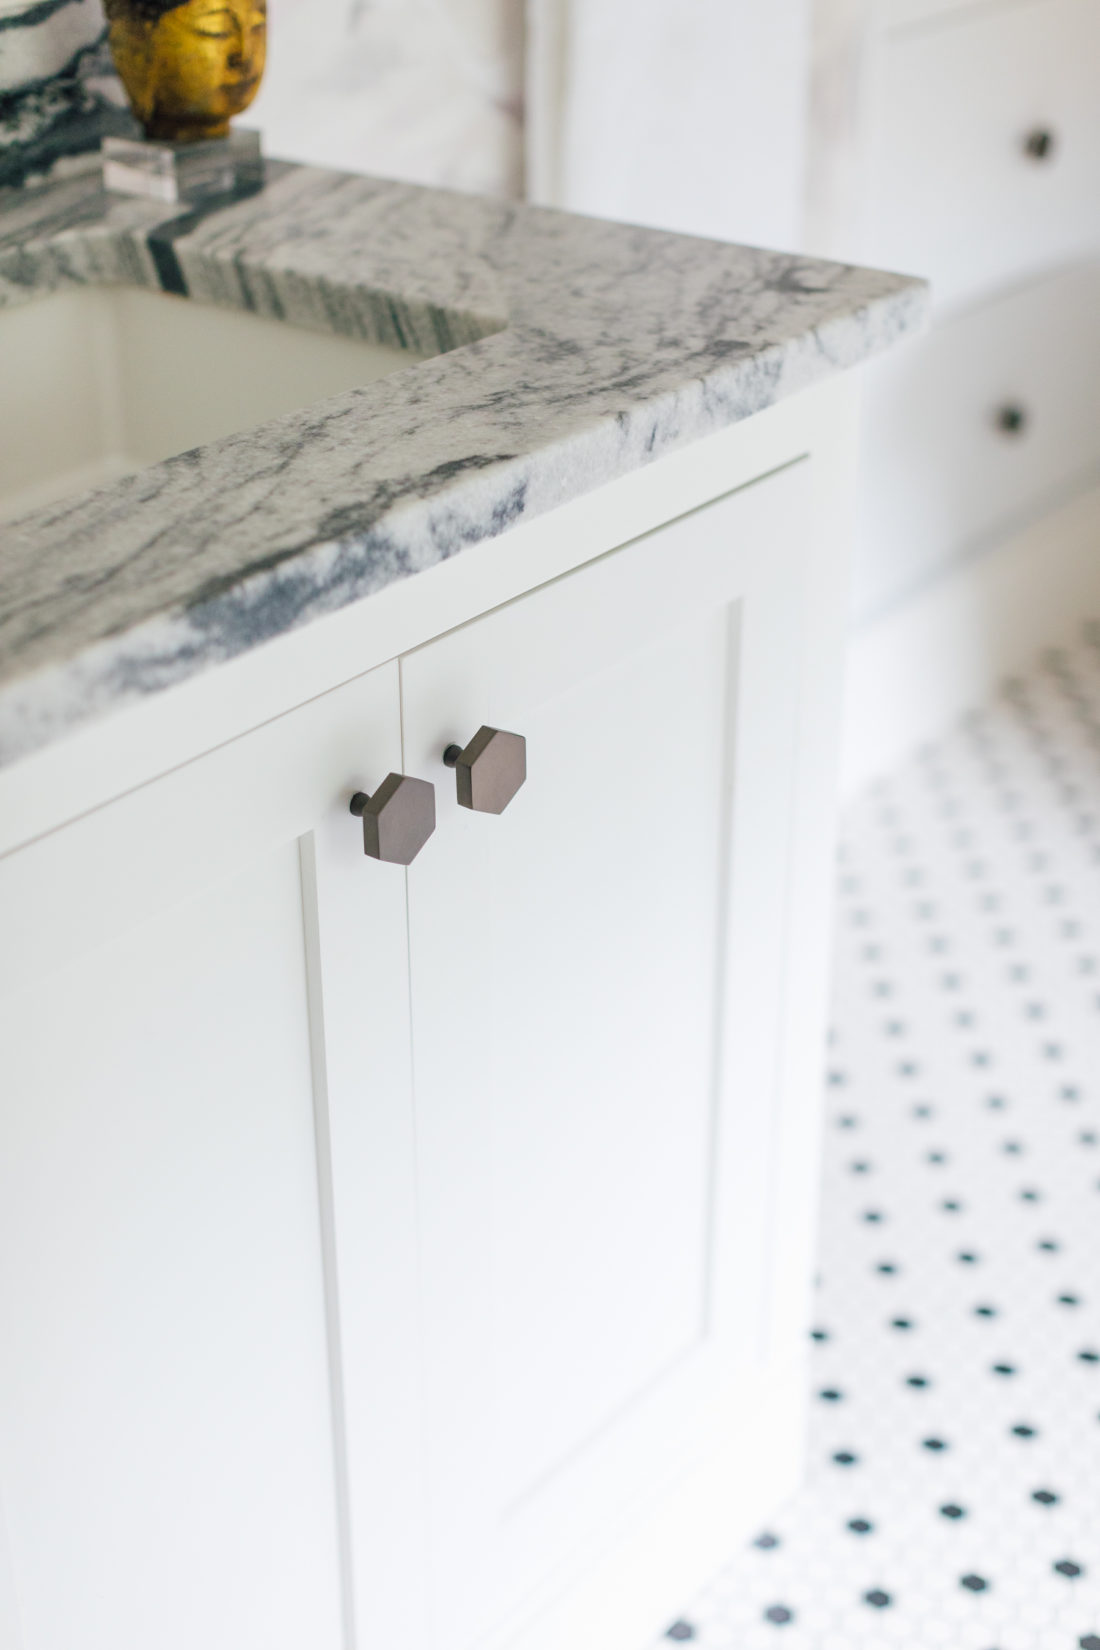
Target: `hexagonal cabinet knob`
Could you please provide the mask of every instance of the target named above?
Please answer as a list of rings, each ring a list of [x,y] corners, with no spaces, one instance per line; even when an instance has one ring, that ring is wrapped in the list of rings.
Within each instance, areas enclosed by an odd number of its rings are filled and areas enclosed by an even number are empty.
[[[503,812],[526,779],[526,744],[523,736],[483,725],[464,749],[455,744],[448,747],[443,756],[444,764],[455,769],[458,804],[470,809],[495,814]]]
[[[364,853],[379,860],[402,865],[409,865],[435,830],[436,818],[434,786],[429,782],[391,772],[371,796],[359,791],[351,798],[350,811],[363,820]]]

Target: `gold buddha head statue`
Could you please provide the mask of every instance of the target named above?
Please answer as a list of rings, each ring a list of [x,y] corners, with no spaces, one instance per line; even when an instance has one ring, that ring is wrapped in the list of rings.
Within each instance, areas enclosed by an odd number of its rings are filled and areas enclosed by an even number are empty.
[[[264,71],[266,47],[266,0],[106,0],[110,45],[114,61],[136,116],[149,139],[190,142],[227,136],[230,120],[252,103]]]

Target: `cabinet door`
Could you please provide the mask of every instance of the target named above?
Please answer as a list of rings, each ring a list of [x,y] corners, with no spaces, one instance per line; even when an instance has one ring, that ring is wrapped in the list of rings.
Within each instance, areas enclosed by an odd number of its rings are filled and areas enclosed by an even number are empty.
[[[408,874],[435,1619],[438,1650],[462,1650],[528,1607],[563,1565],[584,1564],[699,1455],[721,1457],[749,1370],[767,1357],[770,1138],[776,1119],[792,793],[797,745],[808,461],[708,506],[417,651],[401,662],[406,767],[440,785],[438,837]],[[526,736],[528,780],[500,817],[461,809],[440,753],[484,723]]]
[[[0,860],[0,1542],[0,1596],[8,1573],[20,1630],[4,1650],[326,1650],[343,1647],[355,1568],[344,1460],[375,1446],[362,1415],[387,1402],[386,1373],[372,1373],[348,1394],[330,1372],[342,1343],[358,1354],[365,1320],[401,1354],[378,1279],[379,1227],[400,1203],[400,1126],[408,1108],[404,873],[367,859],[347,798],[400,766],[397,666],[391,666],[312,703]],[[345,1317],[327,1260],[334,1218],[329,1152],[354,1186],[340,1217],[369,1255]],[[360,1602],[369,1629],[376,1603],[366,1584]],[[362,1129],[373,1130],[372,1151],[359,1150]],[[383,1540],[380,1562],[397,1562]]]

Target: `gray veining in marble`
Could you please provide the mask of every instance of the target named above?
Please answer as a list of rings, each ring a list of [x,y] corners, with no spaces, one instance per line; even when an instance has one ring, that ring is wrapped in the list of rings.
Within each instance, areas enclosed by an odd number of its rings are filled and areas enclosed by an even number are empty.
[[[83,720],[161,689],[404,578],[865,359],[923,322],[925,285],[899,276],[618,225],[530,207],[307,168],[274,165],[262,194],[184,218],[145,202],[105,198],[89,177],[9,193],[0,216],[0,306],[29,301],[43,291],[91,282],[127,282],[170,290],[314,328],[417,348],[434,359],[33,514],[2,530],[0,542],[0,763],[40,747]]]
[[[102,0],[4,0],[0,0],[0,186],[19,184],[32,175],[48,171],[60,157],[96,149],[103,135],[132,133],[135,128],[109,54]]]

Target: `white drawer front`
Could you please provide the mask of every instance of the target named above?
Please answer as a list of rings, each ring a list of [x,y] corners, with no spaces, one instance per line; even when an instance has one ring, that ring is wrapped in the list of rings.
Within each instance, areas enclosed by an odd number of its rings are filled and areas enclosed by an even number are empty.
[[[1095,0],[1027,0],[1020,4],[956,12],[934,27],[899,31],[879,41],[870,88],[868,178],[858,256],[870,262],[931,277],[941,307],[1078,258],[1100,244],[1100,7]],[[1041,150],[1040,133],[1050,136],[1045,155],[1029,153],[1028,143]]]
[[[919,25],[957,14],[981,10],[989,12],[992,0],[876,0],[874,18],[876,25],[882,28],[901,28],[911,25]],[[1003,7],[1019,4],[1021,0],[998,0]]]
[[[1054,500],[1100,465],[1100,265],[1072,269],[950,322],[868,369],[862,454],[862,520],[856,563],[857,613],[864,616],[878,610],[972,545]],[[1022,425],[1015,431],[1003,428],[999,417],[1013,407],[1022,413]]]

